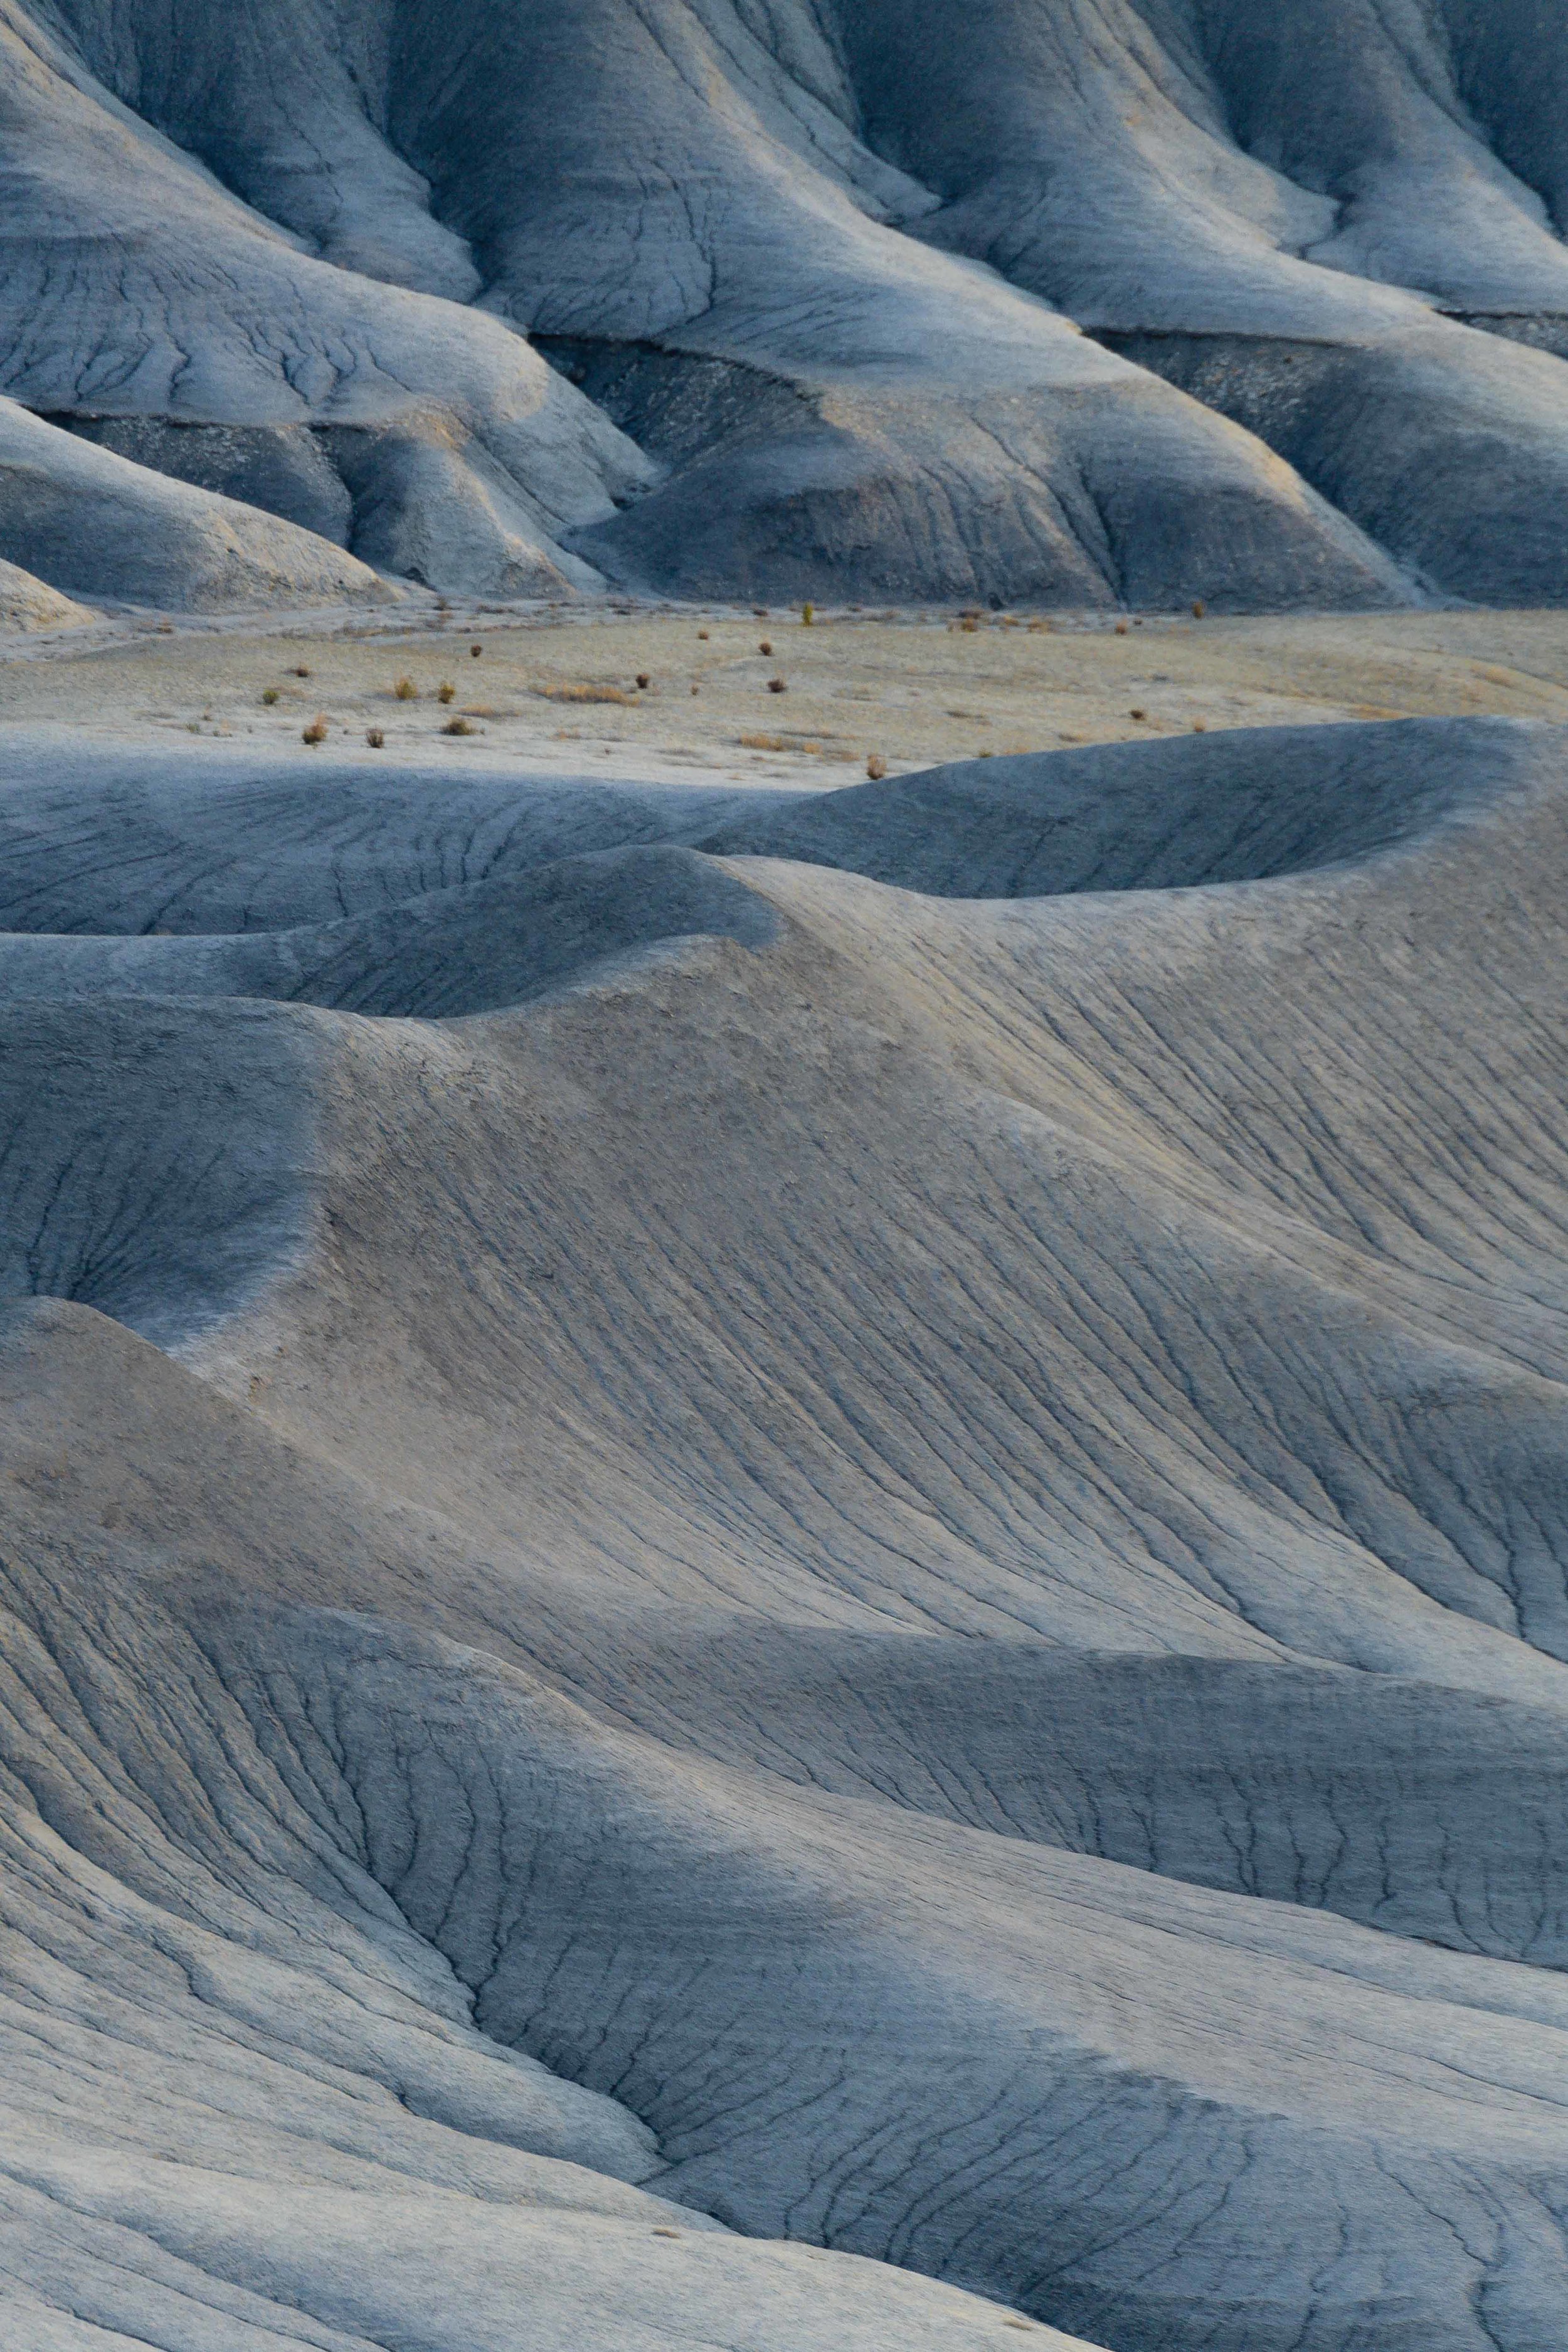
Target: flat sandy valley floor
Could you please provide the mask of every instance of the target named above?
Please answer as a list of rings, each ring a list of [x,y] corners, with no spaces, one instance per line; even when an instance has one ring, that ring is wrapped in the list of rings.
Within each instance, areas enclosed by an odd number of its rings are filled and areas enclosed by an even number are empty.
[[[338,753],[380,730],[389,751],[554,770],[847,784],[879,755],[891,772],[984,755],[1232,727],[1484,712],[1568,721],[1568,613],[1448,611],[1347,616],[1143,618],[1005,615],[832,612],[804,626],[798,611],[706,611],[662,607],[422,611],[368,621],[362,615],[297,616],[269,625],[121,621],[47,637],[14,637],[0,654],[0,727],[64,727],[143,743],[177,735],[297,742],[320,715]]]

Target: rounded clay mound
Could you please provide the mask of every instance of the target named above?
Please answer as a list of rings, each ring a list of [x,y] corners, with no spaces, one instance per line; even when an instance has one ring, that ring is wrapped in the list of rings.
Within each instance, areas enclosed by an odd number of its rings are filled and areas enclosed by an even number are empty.
[[[700,839],[700,847],[723,854],[775,856],[834,866],[915,891],[950,898],[1024,898],[1080,892],[1168,889],[1270,879],[1346,863],[1418,837],[1447,817],[1561,766],[1563,739],[1552,730],[1505,721],[1414,720],[1384,724],[1233,730],[1151,743],[1127,743],[965,762],[834,793],[731,823]]]
[[[1215,738],[963,769],[810,797],[509,779],[216,749],[26,759],[7,795],[0,985],[0,2340],[37,2352],[116,2339],[170,2352],[308,2341],[573,2352],[992,2352],[1029,2332],[1051,2350],[1540,2352],[1568,2299],[1568,1984],[1567,1138],[1568,778],[1556,730],[1463,721]]]

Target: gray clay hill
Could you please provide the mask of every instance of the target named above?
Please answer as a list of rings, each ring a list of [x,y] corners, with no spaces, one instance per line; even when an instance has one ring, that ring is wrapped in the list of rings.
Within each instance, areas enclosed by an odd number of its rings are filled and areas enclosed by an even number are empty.
[[[452,594],[823,595],[1250,609],[1568,599],[1568,14],[1556,0],[4,0],[0,27],[0,537],[6,559],[68,597],[212,609],[384,597],[399,577]]]
[[[1029,2333],[1131,2352],[1560,2352],[1568,2298],[1568,733],[1524,722],[1447,720],[1223,733],[973,763],[825,793],[609,784],[213,742],[136,751],[11,736],[0,835],[0,2342],[32,2352],[969,2352]]]
[[[1568,2352],[1568,728],[1479,717],[1185,733],[795,789],[518,775],[499,756],[12,726],[0,740],[0,2352]],[[0,0],[0,621],[47,637],[110,605],[204,614],[632,594],[1271,608],[1568,601],[1568,6],[1556,0]]]

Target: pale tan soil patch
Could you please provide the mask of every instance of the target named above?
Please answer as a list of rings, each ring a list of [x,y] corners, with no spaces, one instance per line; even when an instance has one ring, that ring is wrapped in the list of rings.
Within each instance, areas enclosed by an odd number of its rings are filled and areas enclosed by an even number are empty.
[[[512,607],[374,620],[338,613],[269,624],[174,625],[129,619],[0,649],[0,725],[50,724],[152,742],[173,732],[300,746],[300,706],[328,717],[331,744],[362,751],[367,725],[384,727],[388,752],[548,768],[591,766],[607,774],[656,775],[669,765],[734,778],[839,785],[878,755],[893,773],[948,761],[1235,727],[1484,712],[1568,721],[1568,613],[1531,611],[1136,620],[1121,635],[1106,616],[988,616],[966,626],[952,613],[819,613],[810,629],[780,607],[767,615],[771,656],[760,654],[757,618],[750,610]],[[436,689],[460,677],[473,735],[453,740]],[[584,723],[562,730],[561,705],[577,705]],[[398,677],[413,678],[418,699],[395,699]],[[773,676],[784,678],[788,701],[768,692]]]

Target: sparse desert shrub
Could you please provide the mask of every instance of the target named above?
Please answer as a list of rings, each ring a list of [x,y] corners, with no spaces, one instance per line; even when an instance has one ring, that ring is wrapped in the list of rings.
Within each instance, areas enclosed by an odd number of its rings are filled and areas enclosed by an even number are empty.
[[[1124,635],[1128,634],[1128,623],[1124,618],[1118,620],[1115,625],[1115,633],[1119,635]]]
[[[697,633],[700,641],[709,641],[710,634],[707,629],[701,629]]]
[[[1202,620],[1205,614],[1206,607],[1203,598],[1194,599],[1191,609],[1194,619]]]
[[[1130,718],[1135,721],[1143,721],[1147,716],[1144,709],[1141,708],[1134,708],[1130,710]]]
[[[289,674],[300,678],[309,678],[312,674],[310,667],[300,666],[292,668]]]
[[[690,695],[697,696],[700,691],[699,684],[694,680],[690,686]]]
[[[768,681],[768,692],[774,694],[782,694],[787,690],[786,682],[781,677],[775,677]]]
[[[554,701],[594,704],[614,704],[635,708],[637,696],[618,687],[584,684],[543,685],[529,690],[538,697]]]
[[[767,617],[769,609],[765,606],[752,606],[753,617]]]
[[[879,752],[873,752],[867,758],[866,770],[868,778],[872,781],[882,781],[888,773],[888,763],[886,758]]]
[[[365,740],[369,747],[378,749],[384,747],[385,739],[384,731],[375,726],[367,730]]]
[[[437,697],[438,702],[444,706],[450,705],[455,698],[456,688],[451,682],[443,680],[437,687]]]
[[[809,601],[803,604],[801,610],[801,620],[803,625],[809,626],[813,625],[815,616],[815,605]]]
[[[260,698],[262,704],[268,707],[275,706],[280,698],[279,689],[270,687],[263,690]]]
[[[759,642],[758,650],[760,654],[765,656],[771,656],[773,649],[771,641],[765,639]]]
[[[302,731],[302,740],[307,745],[316,746],[326,740],[329,733],[329,721],[325,714],[319,714]]]
[[[459,714],[447,721],[441,731],[447,736],[464,737],[472,735],[477,731],[467,717]]]
[[[637,687],[640,690],[645,690],[649,688],[651,681],[650,675],[647,673],[637,673],[636,680]]]
[[[483,649],[482,645],[476,643],[470,646],[470,653],[471,658],[478,659],[482,656]]]
[[[761,751],[783,751],[787,748],[784,739],[775,734],[752,732],[744,734],[738,740],[742,747]]]
[[[395,698],[405,702],[417,699],[419,691],[412,677],[402,675],[395,680],[393,690]]]
[[[1201,719],[1196,719],[1192,723],[1192,731],[1201,734],[1207,731],[1207,722]]]

